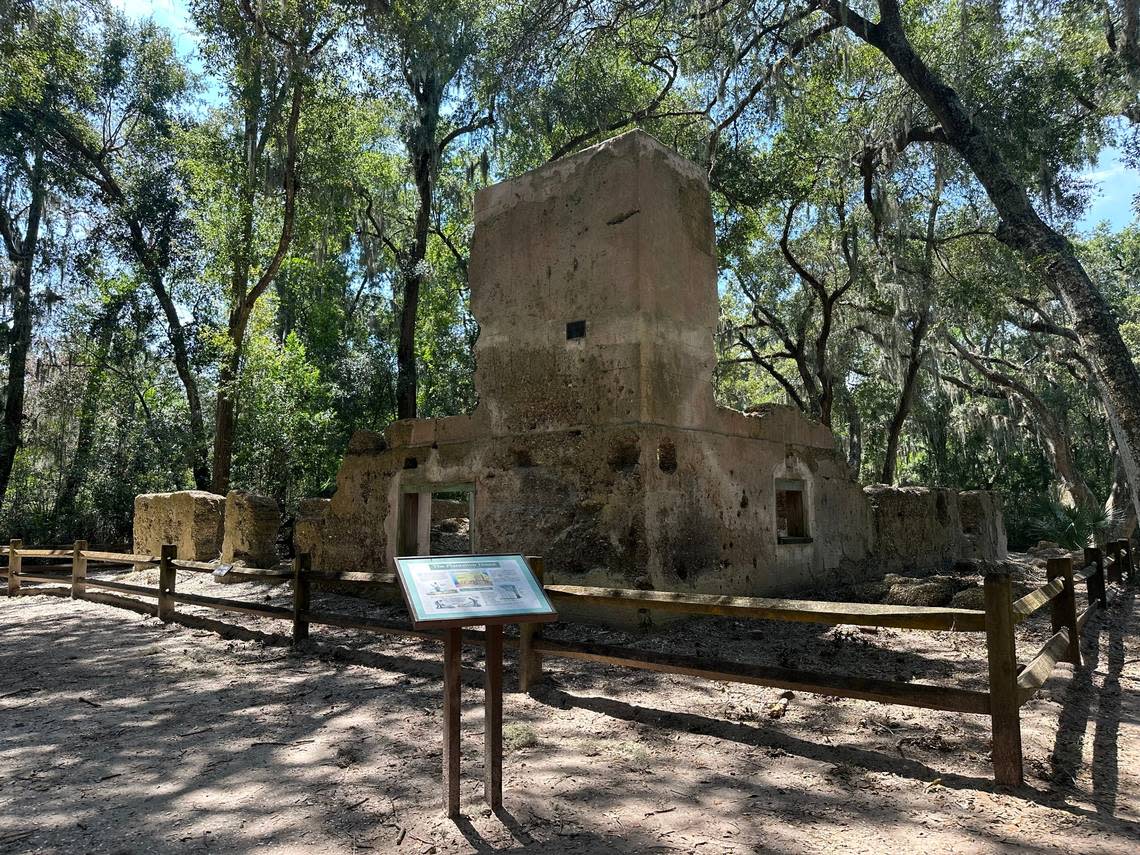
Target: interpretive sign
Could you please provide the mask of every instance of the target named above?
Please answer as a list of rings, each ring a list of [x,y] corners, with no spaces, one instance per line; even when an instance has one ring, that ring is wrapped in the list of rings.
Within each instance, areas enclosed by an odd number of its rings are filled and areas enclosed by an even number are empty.
[[[550,602],[522,555],[460,555],[456,556],[396,557],[397,574],[415,628],[496,625],[522,622],[537,623],[557,620],[557,615]]]
[[[396,557],[397,577],[415,629],[442,628],[444,645],[443,678],[443,807],[449,818],[460,818],[460,694],[462,626],[485,626],[482,641],[485,648],[484,795],[493,812],[502,808],[503,625],[508,623],[535,624],[558,620],[541,584],[541,557],[534,558],[540,569],[538,578],[521,554]],[[520,654],[524,660],[533,655],[529,642],[538,627],[520,627]]]

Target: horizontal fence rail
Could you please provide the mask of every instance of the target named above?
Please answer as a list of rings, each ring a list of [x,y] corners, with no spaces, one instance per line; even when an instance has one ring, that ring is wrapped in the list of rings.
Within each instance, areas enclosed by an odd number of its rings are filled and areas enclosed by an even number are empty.
[[[689,614],[854,626],[970,632],[985,631],[984,614],[975,610],[962,609],[744,597],[558,585],[549,585],[544,587],[554,601],[579,601],[601,605],[651,609]]]
[[[1083,566],[1075,569],[1071,557],[1049,559],[1046,583],[1013,601],[1010,576],[991,572],[985,579],[985,610],[831,602],[560,585],[543,585],[555,603],[655,610],[692,615],[931,631],[986,633],[989,685],[986,691],[832,674],[596,643],[558,641],[542,637],[540,624],[520,624],[518,638],[503,638],[504,646],[519,649],[519,690],[527,692],[541,679],[543,657],[557,657],[627,668],[969,714],[990,715],[995,777],[1000,784],[1019,785],[1023,780],[1019,709],[1045,684],[1059,662],[1081,663],[1079,639],[1090,618],[1107,603],[1106,584],[1135,580],[1136,570],[1129,542],[1120,539],[1100,548],[1085,549]],[[8,596],[48,592],[146,611],[166,622],[193,619],[176,611],[180,604],[291,622],[294,643],[308,638],[311,624],[440,641],[444,634],[372,618],[311,609],[312,583],[329,582],[392,589],[394,573],[313,569],[308,555],[297,556],[290,569],[233,568],[215,563],[178,559],[174,545],[164,545],[159,556],[89,550],[83,540],[70,548],[25,549],[18,538],[0,551],[8,556]],[[287,607],[177,591],[177,571],[218,575],[229,581],[293,582],[293,604]],[[1053,633],[1025,666],[1016,663],[1014,627],[1048,605]],[[87,575],[89,562],[139,569],[159,568],[157,588]],[[24,567],[24,559],[40,560],[69,557],[70,563]],[[89,587],[158,601],[150,606],[115,595],[88,591]],[[527,560],[541,584],[544,578],[544,559],[529,555]],[[465,644],[485,645],[484,633],[468,629],[462,637]],[[1088,607],[1077,609],[1076,584],[1084,584]],[[25,581],[54,587],[20,589]]]
[[[984,714],[989,712],[989,694],[947,687],[811,672],[788,668],[742,663],[728,663],[690,655],[665,653],[601,644],[569,643],[540,639],[535,644],[537,651],[552,655],[650,671],[700,677],[717,681],[742,683],[939,710]]]

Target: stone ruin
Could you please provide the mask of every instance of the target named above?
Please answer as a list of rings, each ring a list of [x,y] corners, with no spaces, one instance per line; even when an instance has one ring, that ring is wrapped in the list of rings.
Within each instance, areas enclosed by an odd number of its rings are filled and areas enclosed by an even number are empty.
[[[717,268],[709,191],[702,171],[639,130],[479,192],[470,265],[471,308],[481,328],[476,348],[478,405],[471,415],[394,422],[382,435],[359,430],[352,438],[331,500],[307,501],[296,521],[295,548],[313,554],[314,566],[346,570],[389,570],[396,555],[430,551],[433,495],[465,493],[470,499],[470,550],[542,554],[548,582],[755,595],[833,584],[895,567],[944,566],[961,558],[1004,559],[1005,535],[997,496],[924,488],[861,488],[854,480],[831,432],[788,406],[771,405],[748,415],[716,405],[713,397],[714,333],[718,318]]]
[[[635,131],[481,192],[475,201],[475,230],[469,267],[472,310],[480,326],[475,380],[479,403],[471,415],[393,422],[382,435],[358,430],[350,442],[332,498],[302,500],[293,528],[296,552],[310,552],[315,568],[389,572],[395,555],[467,551],[542,554],[548,582],[760,596],[850,582],[898,569],[945,569],[961,559],[1000,560],[1007,554],[998,495],[936,488],[859,487],[830,431],[789,406],[769,405],[747,415],[715,404],[712,383],[718,310],[717,269],[709,192],[703,172],[643,132]],[[166,538],[199,558],[268,563],[276,535],[277,505],[232,492],[227,498],[195,493],[142,495],[136,500],[135,548],[155,552]]]
[[[176,545],[178,558],[207,562],[220,559],[225,563],[256,567],[273,567],[278,561],[276,544],[281,523],[280,508],[274,499],[234,490],[224,496],[202,491],[184,491],[137,495],[134,502],[133,547],[135,554],[159,555],[162,544],[169,543]]]
[[[281,521],[279,503],[274,499],[232,489],[227,495],[225,502],[224,533],[221,555],[222,563],[239,564],[256,567],[270,567],[277,563],[276,543]]]
[[[133,549],[135,554],[159,555],[162,544],[175,544],[179,558],[206,561],[217,559],[221,551],[224,531],[225,497],[207,492],[195,491],[142,494],[135,497],[133,523]]]

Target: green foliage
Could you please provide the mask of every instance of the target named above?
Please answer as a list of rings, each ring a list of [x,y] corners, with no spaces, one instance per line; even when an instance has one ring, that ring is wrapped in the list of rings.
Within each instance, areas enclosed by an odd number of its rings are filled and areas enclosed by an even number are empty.
[[[1037,514],[1030,519],[1027,528],[1032,537],[1056,543],[1065,549],[1076,550],[1097,544],[1114,521],[1102,506],[1073,506],[1064,504],[1054,497],[1039,503]]]
[[[218,387],[236,396],[233,485],[279,497],[291,509],[302,496],[327,494],[353,429],[382,430],[396,415],[397,346],[405,283],[414,275],[420,286],[415,344],[420,416],[447,416],[472,410],[475,338],[466,274],[478,188],[633,127],[645,127],[709,173],[720,262],[717,395],[740,410],[784,403],[830,421],[845,449],[862,449],[855,476],[876,482],[888,467],[890,427],[901,415],[894,480],[1003,490],[1011,545],[1023,547],[1039,536],[1079,546],[1103,527],[1095,512],[1042,504],[1058,483],[1056,436],[1069,447],[1075,476],[1098,502],[1112,489],[1111,433],[1099,387],[1048,272],[1024,263],[996,238],[1001,224],[972,172],[948,147],[929,140],[937,120],[877,51],[841,28],[816,38],[822,12],[796,16],[797,4],[586,3],[569,12],[560,4],[325,0],[264,4],[191,3],[198,39],[192,63],[154,23],[132,21],[103,0],[19,2],[0,26],[0,198],[18,212],[28,192],[29,152],[43,152],[52,199],[36,261],[34,349],[23,439],[0,526],[29,540],[126,539],[134,493],[192,486],[187,377],[176,368],[175,325],[185,329],[186,375],[200,389],[207,437]],[[1109,145],[1121,146],[1126,163],[1138,160],[1136,72],[1106,38],[1104,10],[1094,3],[904,3],[907,34],[936,71],[952,83],[1046,217],[1075,238],[1082,262],[1110,304],[1129,348],[1140,355],[1140,231],[1134,226],[1079,236],[1073,226],[1089,200],[1082,174]],[[298,132],[298,204],[289,248],[242,330],[234,312],[270,264],[281,239],[290,83],[303,80]],[[901,387],[914,363],[913,398],[905,408]],[[244,351],[235,379],[222,381],[237,350]],[[1051,436],[1039,413],[1056,415]]]
[[[328,494],[340,461],[336,451],[347,442],[344,430],[337,420],[333,403],[336,390],[322,379],[320,370],[308,360],[304,345],[295,333],[288,333],[282,341],[274,337],[274,302],[268,299],[257,306],[246,345],[244,366],[238,385],[238,426],[241,439],[234,461],[234,486],[280,499],[291,512],[302,497]]]

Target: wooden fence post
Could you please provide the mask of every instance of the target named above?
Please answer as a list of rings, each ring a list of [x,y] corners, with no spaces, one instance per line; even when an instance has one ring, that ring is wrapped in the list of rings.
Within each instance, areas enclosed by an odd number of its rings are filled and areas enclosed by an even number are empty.
[[[1122,563],[1126,560],[1123,554],[1121,540],[1111,541],[1108,545],[1108,549],[1112,556],[1112,564],[1107,568],[1105,582],[1108,583],[1119,582],[1122,577]]]
[[[71,598],[76,599],[82,598],[86,592],[87,559],[81,553],[89,548],[86,540],[78,540],[74,543],[72,559]]]
[[[11,539],[9,548],[7,578],[8,584],[8,594],[10,598],[18,595],[20,590],[20,583],[19,576],[21,568],[22,559],[18,551],[22,546],[22,540],[18,539]]]
[[[519,691],[527,694],[542,678],[542,660],[541,653],[534,649],[534,640],[539,637],[541,625],[536,623],[521,623],[519,627]],[[544,559],[540,556],[527,556],[526,560],[541,587],[544,582]]]
[[[1072,561],[1071,557],[1048,559],[1047,578],[1051,582],[1054,578],[1061,577],[1064,581],[1064,586],[1059,594],[1052,600],[1051,607],[1052,631],[1056,633],[1063,628],[1067,629],[1069,637],[1067,661],[1078,667],[1081,665],[1076,603]]]
[[[1020,703],[1017,681],[1017,664],[1013,630],[1010,577],[1006,574],[989,573],[985,576],[984,588],[990,705],[992,732],[992,760],[996,783],[1007,786],[1020,786],[1023,782],[1023,769],[1019,711]]]
[[[1085,555],[1087,563],[1095,563],[1096,571],[1091,575],[1087,577],[1085,583],[1088,600],[1090,605],[1094,602],[1099,602],[1103,607],[1104,603],[1100,589],[1104,576],[1104,552],[1099,546],[1085,549]]]
[[[1120,539],[1115,542],[1117,556],[1115,566],[1114,581],[1123,583],[1126,573],[1130,581],[1131,580],[1133,569],[1131,561],[1131,548],[1128,539]]]
[[[311,566],[311,556],[307,553],[303,553],[294,557],[293,566],[293,609],[294,613],[293,624],[293,642],[296,643],[309,638],[309,622],[301,617],[302,613],[309,611],[311,596],[311,581],[307,573]]]
[[[484,787],[485,799],[492,810],[496,812],[502,808],[503,703],[502,671],[503,628],[500,624],[485,627],[485,674],[484,687],[485,691],[484,764]]]
[[[159,574],[158,617],[161,621],[168,623],[172,620],[176,609],[176,605],[171,595],[175,593],[176,581],[176,569],[172,562],[177,556],[177,547],[172,544],[163,544],[161,548]]]
[[[1098,564],[1098,572],[1095,578],[1095,583],[1096,598],[1099,604],[1100,608],[1107,608],[1107,579],[1112,568],[1108,567],[1106,562],[1102,559]],[[1117,565],[1117,561],[1114,557],[1113,564],[1113,568]]]

